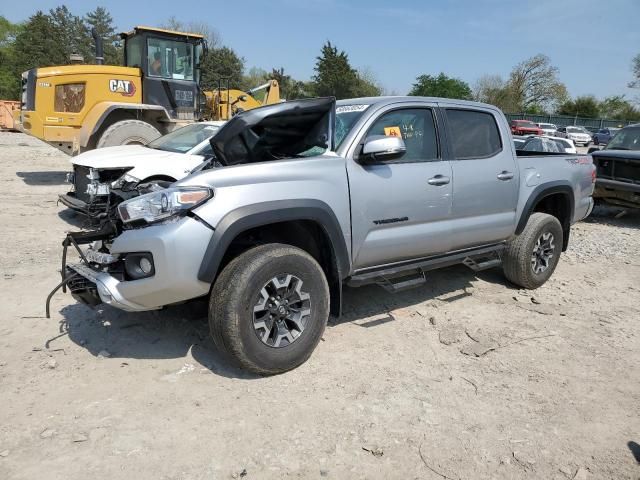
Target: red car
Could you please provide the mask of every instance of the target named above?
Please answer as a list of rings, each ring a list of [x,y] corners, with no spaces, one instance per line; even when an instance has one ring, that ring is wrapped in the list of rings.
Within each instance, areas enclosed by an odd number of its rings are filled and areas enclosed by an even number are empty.
[[[542,129],[532,122],[527,120],[513,120],[510,124],[512,135],[542,135],[543,133]]]

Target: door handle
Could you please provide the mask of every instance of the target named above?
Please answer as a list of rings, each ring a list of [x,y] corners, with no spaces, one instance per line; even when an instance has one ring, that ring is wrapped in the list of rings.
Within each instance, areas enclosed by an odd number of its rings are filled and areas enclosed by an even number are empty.
[[[514,178],[514,173],[505,170],[498,174],[497,177],[500,180],[505,181],[510,180]]]
[[[445,185],[450,183],[450,179],[449,177],[438,174],[428,180],[428,184],[431,185],[438,186]]]

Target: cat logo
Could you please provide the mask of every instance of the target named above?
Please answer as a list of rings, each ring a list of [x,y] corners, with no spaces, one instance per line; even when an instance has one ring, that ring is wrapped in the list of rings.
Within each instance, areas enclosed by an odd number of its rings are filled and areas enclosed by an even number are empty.
[[[131,81],[127,80],[109,79],[109,90],[112,92],[121,94],[128,97],[133,96],[136,90],[134,83]]]

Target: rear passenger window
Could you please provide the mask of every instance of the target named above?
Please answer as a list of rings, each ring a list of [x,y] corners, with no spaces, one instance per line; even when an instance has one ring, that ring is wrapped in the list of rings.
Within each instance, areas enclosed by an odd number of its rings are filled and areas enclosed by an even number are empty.
[[[435,125],[432,110],[425,108],[401,109],[391,111],[384,114],[374,122],[367,134],[367,137],[375,135],[399,136],[405,141],[406,153],[396,162],[410,162],[435,160],[439,158],[438,147]]]
[[[451,142],[453,149],[453,156],[457,159],[463,159],[484,158],[492,156],[503,150],[498,127],[493,115],[489,113],[471,110],[447,109],[446,113],[449,130],[451,134]]]

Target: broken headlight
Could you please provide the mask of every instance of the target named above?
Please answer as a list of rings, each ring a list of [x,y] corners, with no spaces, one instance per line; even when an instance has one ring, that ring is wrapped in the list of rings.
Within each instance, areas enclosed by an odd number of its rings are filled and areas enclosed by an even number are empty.
[[[167,219],[174,216],[182,215],[202,204],[213,197],[213,192],[210,188],[204,187],[173,187],[139,196],[123,202],[118,207],[119,215],[124,223],[129,223],[142,220],[148,223],[151,223]]]
[[[136,185],[140,182],[140,179],[126,173],[120,177],[111,184],[111,188],[121,190],[128,186],[132,187]]]

